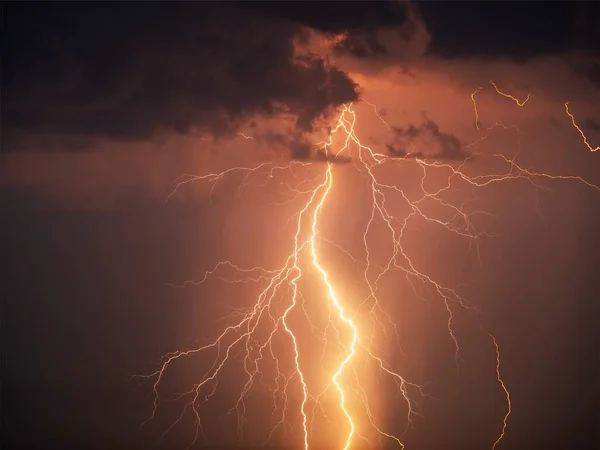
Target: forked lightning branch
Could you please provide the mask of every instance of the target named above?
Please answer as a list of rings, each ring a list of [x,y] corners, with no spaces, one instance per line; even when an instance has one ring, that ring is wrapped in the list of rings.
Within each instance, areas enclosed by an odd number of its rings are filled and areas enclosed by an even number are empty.
[[[446,232],[461,236],[477,244],[487,233],[475,229],[471,217],[460,204],[450,203],[445,195],[459,183],[477,189],[526,178],[535,187],[544,182],[578,182],[598,191],[599,187],[577,176],[536,172],[501,154],[490,155],[504,166],[503,172],[472,176],[464,168],[468,160],[452,163],[414,156],[396,157],[363,144],[356,131],[358,116],[353,103],[342,108],[327,141],[319,143],[317,152],[325,157],[319,162],[293,161],[288,164],[263,163],[253,167],[232,167],[223,172],[188,177],[178,183],[175,190],[186,188],[189,183],[208,183],[212,189],[224,178],[235,173],[244,173],[243,184],[257,175],[266,173],[271,180],[302,167],[313,164],[320,175],[314,180],[303,180],[294,188],[293,204],[298,206],[292,218],[295,232],[289,244],[292,250],[277,268],[241,267],[228,260],[215,262],[214,267],[193,284],[210,283],[225,270],[237,273],[234,282],[263,285],[250,308],[240,309],[231,321],[204,346],[170,353],[164,356],[157,371],[140,377],[151,380],[154,398],[152,414],[146,423],[152,420],[167,402],[180,402],[182,408],[162,434],[161,440],[191,417],[194,425],[189,431],[189,447],[205,440],[203,411],[213,403],[220,386],[219,381],[228,366],[237,365],[244,382],[229,412],[237,416],[237,432],[242,441],[248,417],[247,397],[266,383],[271,387],[266,417],[270,420],[263,444],[275,441],[278,432],[287,435],[285,444],[291,448],[311,449],[315,440],[314,430],[334,421],[341,431],[340,450],[355,448],[379,448],[390,443],[404,449],[404,435],[419,414],[418,405],[427,395],[427,388],[404,376],[402,367],[394,367],[392,360],[371,337],[373,327],[390,330],[400,342],[397,323],[382,298],[381,284],[386,277],[402,275],[413,284],[418,283],[433,292],[446,317],[446,332],[454,348],[457,365],[461,348],[454,330],[456,310],[474,308],[459,292],[437,280],[412,258],[405,244],[405,234],[414,220],[425,221]],[[343,159],[352,162],[365,179],[369,202],[361,238],[366,258],[359,260],[348,250],[338,246],[344,256],[359,266],[367,296],[360,300],[358,307],[345,299],[330,273],[332,269],[322,257],[320,248],[325,244],[338,245],[327,240],[321,232],[321,215],[334,201],[337,178],[336,161]],[[363,369],[368,365],[396,384],[399,398],[405,403],[404,432],[388,429],[389,425],[377,412],[367,388],[371,372]],[[174,364],[193,356],[207,358],[209,368],[190,386],[185,387],[175,397],[163,393],[163,382]],[[507,432],[512,407],[509,388],[502,379],[501,344],[490,333],[482,333],[482,338],[490,340],[490,359],[496,369],[488,375],[497,379],[498,388],[505,398],[505,411],[495,436],[490,436],[490,449],[498,446]],[[320,369],[326,380],[324,386],[310,384],[302,340],[308,334],[314,336],[332,351],[323,352]],[[380,176],[380,169],[394,170],[400,166],[411,166],[422,175],[419,196],[409,195],[398,176],[393,184]],[[387,244],[390,257],[384,264],[372,262],[374,233]],[[578,125],[567,103],[565,109],[567,117],[589,151],[596,151]],[[494,82],[489,81],[496,93],[515,103],[516,107],[526,107],[531,95],[521,100],[506,93]],[[489,131],[481,129],[475,95],[485,88],[480,87],[471,94],[477,128],[485,140]],[[428,190],[424,181],[431,176],[445,180],[441,188]],[[321,292],[312,298],[305,288],[307,279]],[[399,216],[392,205],[402,204],[408,213]],[[431,204],[452,214],[433,215]],[[389,401],[389,394],[382,393],[377,403]],[[291,320],[292,315],[304,315],[304,321]],[[313,317],[316,301],[322,314]],[[375,226],[383,227],[385,233],[375,232]],[[380,119],[376,106],[369,104]]]

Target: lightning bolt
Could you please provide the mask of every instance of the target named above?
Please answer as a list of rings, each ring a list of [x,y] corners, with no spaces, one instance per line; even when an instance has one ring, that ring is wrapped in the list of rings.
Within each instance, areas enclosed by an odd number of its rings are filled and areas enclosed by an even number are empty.
[[[506,172],[473,176],[467,174],[464,161],[454,164],[421,158],[393,157],[364,145],[358,136],[357,125],[358,116],[354,103],[343,106],[327,140],[316,145],[328,157],[324,163],[293,161],[287,164],[263,163],[253,167],[233,167],[221,172],[199,176],[187,175],[178,181],[169,198],[181,187],[192,182],[205,182],[211,185],[211,197],[217,184],[226,177],[243,174],[239,192],[252,181],[262,177],[266,184],[279,180],[280,195],[288,197],[283,203],[299,204],[294,215],[295,229],[291,249],[279,268],[241,267],[227,260],[219,262],[198,281],[185,281],[180,287],[205,284],[212,280],[260,286],[251,306],[234,310],[226,327],[205,345],[164,355],[157,370],[140,378],[152,380],[153,410],[147,422],[157,418],[160,407],[168,402],[183,402],[182,411],[161,435],[161,440],[187,417],[191,417],[194,432],[188,449],[201,438],[207,439],[203,426],[202,409],[216,393],[226,366],[240,364],[243,386],[229,412],[237,414],[237,432],[242,440],[248,417],[248,397],[251,391],[266,388],[270,393],[271,426],[263,443],[273,441],[279,429],[286,434],[298,421],[302,449],[308,450],[317,438],[314,428],[317,414],[328,423],[343,419],[341,450],[349,450],[359,438],[374,448],[374,437],[382,446],[384,438],[404,449],[403,434],[397,436],[382,428],[367,394],[368,376],[361,372],[367,365],[394,382],[406,408],[406,432],[421,414],[414,396],[427,397],[425,388],[401,375],[389,361],[389,356],[377,344],[377,330],[400,345],[398,328],[380,296],[383,279],[393,272],[401,272],[417,297],[422,297],[418,286],[433,293],[445,312],[448,337],[454,348],[457,367],[460,359],[460,345],[453,328],[457,311],[475,308],[459,292],[428,275],[411,256],[404,244],[408,225],[419,220],[454,234],[474,245],[478,252],[480,239],[489,235],[476,229],[471,219],[482,211],[467,211],[468,202],[453,205],[442,195],[458,184],[480,189],[499,183],[523,180],[538,188],[543,180],[579,181],[600,192],[599,187],[577,176],[550,174],[528,170],[502,154],[490,155],[506,167]],[[337,190],[335,158],[342,155],[350,156],[370,195],[370,211],[362,237],[364,260],[355,256],[334,241],[323,236],[320,217]],[[357,302],[343,296],[322,255],[324,246],[338,251],[356,266],[367,294]],[[167,372],[183,359],[200,355],[212,362],[189,390],[168,396],[163,388]],[[421,173],[419,195],[411,194],[396,182],[387,181],[380,173],[385,168],[394,170],[402,166],[411,166]],[[500,372],[500,347],[493,335],[486,332],[495,348],[495,376],[506,398],[507,411],[503,418],[501,431],[491,445],[494,450],[504,438],[512,408],[511,398]],[[316,353],[312,347],[307,351],[307,334],[322,344],[320,378],[318,383],[308,376],[308,359]],[[375,233],[389,244],[390,256],[383,264],[375,262],[371,240]],[[296,187],[279,179],[299,170],[315,170],[313,179],[304,174]],[[432,174],[446,181],[441,188],[428,190],[426,181]],[[321,287],[319,294],[306,297],[306,283],[310,280]],[[479,118],[474,96],[480,88],[471,93],[475,114],[475,124],[479,130]],[[491,82],[497,92],[523,106],[529,98],[522,102],[502,92]],[[432,207],[449,214],[447,219],[431,214]],[[301,397],[294,415],[290,412],[295,394]],[[403,205],[408,212],[403,215],[392,209],[393,205]],[[315,306],[326,313],[324,321],[312,310]],[[374,230],[377,223],[384,226],[386,236]],[[588,144],[565,104],[567,113]],[[374,105],[368,103],[382,120]],[[334,399],[335,407],[326,400]]]
[[[513,101],[517,106],[522,107],[528,102],[531,96],[531,92],[526,96],[525,100],[521,101],[515,97],[510,94],[504,92],[499,89],[496,83],[492,80],[490,80],[490,83],[493,87],[496,93],[500,95]],[[479,114],[475,97],[478,91],[483,90],[483,86],[479,86],[476,90],[471,93],[470,96],[473,106],[475,118],[474,124],[478,131],[479,129],[480,131]],[[501,124],[494,124],[493,128],[494,126],[502,126],[507,129],[507,127]],[[487,130],[489,133],[490,129]]]
[[[579,126],[578,126],[572,113],[570,112],[569,107],[569,102],[565,102],[565,108],[566,114],[570,117],[572,124],[577,131],[578,131],[582,138],[584,143],[588,149],[592,152],[594,152],[600,150],[600,146],[594,147],[591,146],[588,141],[586,136]]]
[[[494,82],[493,80],[490,80],[490,82],[498,94],[499,94],[514,101],[517,106],[522,107],[527,103],[530,98],[531,94],[529,92],[525,100],[521,101],[520,101],[515,97],[509,94],[505,93],[501,91],[500,90]]]
[[[510,394],[501,376],[500,371],[500,351],[495,337],[488,333],[489,336],[492,340],[495,349],[496,359],[496,374],[497,380],[503,391],[505,395],[507,404],[507,410],[503,418],[502,425],[501,433],[493,444],[491,449],[494,450],[503,438],[506,430],[508,417],[509,417],[512,411],[512,406],[511,401]]]
[[[375,114],[379,119],[386,127],[389,131],[391,129],[390,125],[384,120],[377,108],[376,105],[373,104],[364,99],[362,101],[368,105],[371,106]]]
[[[339,380],[343,373],[345,366],[349,364],[356,352],[356,347],[358,340],[358,333],[357,326],[345,313],[344,307],[339,300],[332,285],[329,280],[327,272],[321,265],[318,258],[316,246],[316,242],[318,233],[317,226],[317,221],[327,196],[331,190],[333,179],[332,168],[332,164],[328,162],[325,182],[323,186],[324,191],[320,201],[314,211],[312,226],[312,233],[310,241],[313,265],[321,275],[324,283],[327,288],[328,295],[338,314],[341,320],[351,329],[352,337],[348,352],[331,379],[332,383],[336,386],[340,396],[340,407],[348,421],[350,429],[348,433],[344,450],[349,448],[355,429],[355,425],[352,416],[346,408],[346,399],[345,392]],[[305,447],[308,447],[306,440]]]
[[[255,138],[253,136],[247,135],[241,132],[239,132],[236,134],[242,137],[247,140],[254,140]]]
[[[479,130],[479,115],[476,102],[475,97],[478,91],[483,89],[483,87],[478,87],[470,96],[473,104],[475,119],[474,123],[476,128]]]

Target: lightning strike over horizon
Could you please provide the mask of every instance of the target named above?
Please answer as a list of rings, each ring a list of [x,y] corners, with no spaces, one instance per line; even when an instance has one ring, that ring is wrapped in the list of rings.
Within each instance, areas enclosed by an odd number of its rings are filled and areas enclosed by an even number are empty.
[[[402,274],[417,296],[417,285],[433,293],[445,314],[447,336],[454,349],[457,368],[460,360],[460,342],[455,332],[455,317],[462,311],[477,311],[462,293],[438,280],[419,265],[405,245],[407,231],[414,222],[426,223],[453,234],[479,248],[480,240],[491,235],[476,229],[472,219],[482,211],[467,211],[466,203],[452,203],[442,195],[459,185],[481,190],[495,184],[524,179],[536,188],[542,180],[579,181],[600,192],[599,187],[577,176],[557,175],[529,170],[502,154],[484,155],[505,167],[505,172],[469,175],[466,169],[467,157],[461,162],[443,162],[435,158],[401,157],[379,152],[364,144],[359,137],[357,105],[351,103],[343,106],[326,140],[316,145],[327,157],[324,162],[294,160],[285,165],[268,162],[251,167],[233,167],[221,172],[201,176],[189,175],[177,184],[170,197],[185,184],[204,181],[210,184],[212,194],[217,184],[227,176],[244,173],[238,192],[258,177],[265,177],[265,186],[301,168],[314,171],[316,176],[305,178],[296,186],[280,182],[292,197],[283,203],[296,205],[293,218],[295,224],[289,252],[278,268],[241,267],[228,260],[219,261],[198,281],[186,281],[179,287],[204,285],[212,280],[260,286],[251,305],[236,309],[221,332],[206,345],[165,354],[157,371],[139,377],[152,380],[153,410],[148,420],[156,419],[160,407],[169,402],[183,402],[182,411],[162,434],[161,440],[189,415],[193,424],[193,435],[188,448],[194,446],[202,436],[207,439],[203,425],[203,409],[217,392],[220,378],[229,366],[241,365],[239,395],[227,414],[237,414],[237,434],[242,440],[249,419],[248,412],[251,391],[265,388],[269,394],[271,423],[263,441],[265,445],[277,439],[296,442],[304,450],[319,446],[320,439],[339,438],[338,450],[349,450],[363,442],[369,448],[382,446],[384,439],[404,449],[404,435],[422,415],[417,400],[429,397],[425,385],[405,377],[379,343],[383,336],[402,350],[398,326],[383,300],[382,283],[396,273]],[[324,234],[320,219],[340,190],[335,159],[342,156],[350,158],[368,193],[369,210],[361,237],[363,258],[356,256]],[[394,383],[405,407],[405,429],[400,435],[386,429],[384,422],[377,414],[368,393],[370,377],[368,367]],[[210,364],[188,390],[169,395],[164,393],[163,383],[173,366],[194,355],[204,357]],[[338,276],[324,250],[337,251],[355,266],[365,291],[360,299],[342,295]],[[511,397],[500,371],[500,345],[492,334],[485,331],[494,346],[493,373],[506,400],[506,411],[501,420],[501,430],[489,442],[494,450],[506,436],[508,420],[512,410]],[[400,178],[387,179],[383,170],[392,171],[409,166],[420,173],[420,192],[416,195],[403,187]],[[375,261],[374,235],[387,243],[389,254],[383,263]],[[444,180],[442,187],[429,189],[426,182],[434,175]],[[481,87],[471,94],[475,115],[475,125],[479,131],[479,116],[474,96]],[[527,103],[502,92],[490,81],[497,92],[521,106]],[[331,427],[333,422],[339,425],[324,438],[318,427]],[[565,109],[589,148],[593,151],[569,111],[567,102]],[[320,353],[319,368],[308,363],[316,353]],[[367,103],[386,126],[375,105]]]

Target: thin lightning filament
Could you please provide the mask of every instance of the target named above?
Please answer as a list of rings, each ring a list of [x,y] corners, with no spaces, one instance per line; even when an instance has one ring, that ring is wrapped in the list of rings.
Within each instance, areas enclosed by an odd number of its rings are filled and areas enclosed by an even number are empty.
[[[592,152],[596,152],[596,151],[600,150],[600,146],[592,147],[589,143],[587,137],[582,130],[576,123],[574,115],[570,112],[569,107],[569,102],[566,102],[564,106],[565,106],[565,110],[566,114],[570,117],[573,127],[578,131],[582,138],[584,143],[588,149]]]

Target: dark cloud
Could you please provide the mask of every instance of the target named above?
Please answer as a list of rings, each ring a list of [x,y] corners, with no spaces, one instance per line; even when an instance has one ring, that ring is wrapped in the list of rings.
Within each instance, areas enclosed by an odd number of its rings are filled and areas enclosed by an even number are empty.
[[[56,151],[77,152],[84,151],[97,142],[96,136],[73,134],[52,134],[16,132],[12,130],[5,131],[2,136],[2,146],[4,151],[16,152],[33,150],[38,152],[41,148],[46,151]]]
[[[418,126],[411,124],[405,128],[397,127],[393,128],[393,137],[392,141],[386,144],[389,154],[395,157],[419,157],[417,158],[431,157],[443,160],[461,160],[470,155],[463,151],[461,142],[457,137],[450,133],[442,132],[437,124],[429,118],[423,113],[424,122]],[[419,152],[407,151],[407,149],[418,137],[427,137],[432,138],[435,144],[435,148],[430,153],[426,154],[420,151]],[[419,143],[420,148],[423,143]]]
[[[357,98],[356,87],[346,74],[316,57],[304,55],[301,60],[294,60],[293,38],[301,32],[302,24],[245,11],[231,3],[129,3],[121,6],[109,2],[89,4],[38,4],[36,8],[15,4],[3,6],[4,24],[2,44],[3,64],[3,131],[5,142],[4,150],[16,150],[23,134],[54,134],[78,137],[70,148],[80,149],[86,136],[126,139],[145,138],[157,131],[208,131],[220,136],[231,134],[242,121],[254,114],[272,115],[284,109],[296,115],[299,130],[309,130],[313,121],[333,108]]]
[[[265,143],[269,146],[289,149],[292,158],[298,160],[327,161],[338,163],[346,163],[351,161],[350,157],[340,156],[335,156],[331,154],[327,154],[323,151],[319,149],[315,149],[314,143],[308,140],[306,136],[301,132],[283,133],[270,131],[262,133],[258,132],[253,134],[253,139],[260,143]]]
[[[405,67],[400,67],[400,72],[399,70],[398,74],[406,76],[413,78],[416,78],[416,74],[409,69]]]
[[[262,4],[265,12],[278,16],[301,21],[311,27],[322,32],[334,34],[344,33],[345,37],[333,48],[337,54],[346,54],[358,58],[366,58],[370,59],[389,56],[395,50],[381,36],[381,30],[390,31],[400,40],[409,43],[415,36],[419,17],[417,5],[404,1],[353,2],[343,1],[325,1],[321,2],[270,2]]]
[[[587,79],[592,82],[595,87],[600,88],[600,35],[596,41],[598,46],[595,52],[573,51],[568,53],[565,58],[568,65],[575,73]]]
[[[311,145],[307,142],[303,140],[295,140],[289,146],[292,158],[300,160],[306,160],[310,158],[311,154]]]
[[[466,57],[494,58],[501,57],[523,62],[533,57],[546,54],[559,53],[575,48],[586,50],[598,51],[599,34],[597,25],[600,11],[597,2],[575,2],[555,1],[543,5],[537,2],[451,2],[432,1],[419,3],[420,12],[432,33],[432,52],[447,58]]]
[[[390,155],[395,158],[417,158],[422,159],[426,156],[421,152],[407,152],[402,148],[400,148],[392,144],[387,144],[386,146]]]
[[[98,138],[143,139],[162,131],[233,136],[241,124],[256,114],[273,115],[286,110],[298,118],[292,153],[301,159],[311,154],[301,131],[310,130],[315,120],[343,103],[358,99],[357,87],[344,72],[313,55],[294,59],[293,40],[302,36],[305,26],[330,34],[345,32],[346,36],[336,48],[337,53],[349,55],[374,67],[378,61],[396,65],[406,74],[415,77],[405,55],[421,56],[424,50],[450,58],[508,55],[514,59],[571,48],[590,49],[590,41],[597,44],[598,32],[593,18],[599,7],[577,1],[575,6],[559,2],[535,9],[531,2],[516,5],[424,2],[416,5],[403,2],[134,2],[118,5],[108,2],[38,3],[35,8],[15,2],[2,5],[2,147],[5,152],[31,149],[82,151]],[[584,51],[568,60],[574,69],[598,85],[598,61]],[[456,148],[456,143],[438,135],[448,148]],[[423,33],[421,18],[434,38],[430,46],[428,31]]]
[[[376,31],[372,30],[368,31],[361,31],[348,33],[348,36],[336,46],[335,50],[340,53],[347,53],[355,57],[362,58],[371,57],[375,55],[381,55],[386,53],[387,51],[386,47],[380,42]]]
[[[244,6],[247,10],[259,12],[263,15],[301,23],[322,32],[335,34],[343,32],[359,34],[375,30],[382,27],[392,27],[401,25],[406,21],[408,11],[411,7],[408,2],[392,1],[382,1],[372,2],[360,1],[350,2],[346,0],[328,1],[306,1],[267,2],[244,2]]]
[[[597,132],[600,132],[600,124],[594,120],[590,118],[587,118],[583,121],[582,126],[590,130],[593,130]]]
[[[414,57],[419,57],[425,54],[429,46],[429,34],[416,5],[408,2],[395,3],[397,11],[391,14],[385,20],[375,26],[366,21],[363,27],[347,28],[343,38],[333,49],[337,55],[348,55],[360,59],[368,59],[372,62],[385,62],[397,65]],[[406,75],[412,75],[407,69]]]
[[[427,118],[424,127],[437,140],[440,145],[441,151],[438,153],[441,158],[446,159],[461,159],[467,156],[462,150],[461,142],[457,137],[449,133],[441,132],[439,127],[436,123]]]

